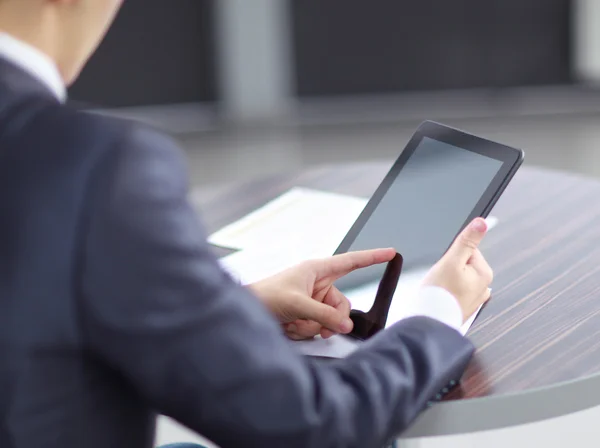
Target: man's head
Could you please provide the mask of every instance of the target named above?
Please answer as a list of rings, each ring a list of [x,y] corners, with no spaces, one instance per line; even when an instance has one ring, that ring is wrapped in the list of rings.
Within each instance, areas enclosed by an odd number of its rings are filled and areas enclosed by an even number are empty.
[[[77,77],[88,59],[97,47],[113,20],[123,0],[0,0],[0,31],[8,33],[38,48],[52,58],[56,63],[66,84],[71,84]]]

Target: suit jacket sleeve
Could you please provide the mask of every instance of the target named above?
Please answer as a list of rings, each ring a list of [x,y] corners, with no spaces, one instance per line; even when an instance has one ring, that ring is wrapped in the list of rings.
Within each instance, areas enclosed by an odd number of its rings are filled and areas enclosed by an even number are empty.
[[[460,377],[472,353],[472,346],[457,331],[426,317],[413,317],[386,330],[344,361],[322,362],[301,357],[283,336],[280,327],[260,302],[220,269],[207,244],[199,219],[187,199],[186,171],[179,152],[170,140],[148,129],[129,130],[105,158],[92,183],[84,235],[81,319],[87,348],[111,368],[125,376],[152,408],[177,420],[223,446],[306,448],[317,447],[378,447],[406,428],[431,398],[450,380]]]

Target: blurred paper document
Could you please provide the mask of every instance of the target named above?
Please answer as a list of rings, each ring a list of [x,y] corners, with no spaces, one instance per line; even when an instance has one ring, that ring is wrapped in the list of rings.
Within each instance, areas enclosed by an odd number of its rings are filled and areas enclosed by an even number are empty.
[[[258,248],[267,251],[271,248],[287,248],[301,245],[306,247],[307,252],[314,247],[318,252],[317,256],[331,255],[335,250],[359,215],[368,201],[367,199],[302,188],[293,188],[250,214],[211,235],[208,240],[211,244],[232,249]]]

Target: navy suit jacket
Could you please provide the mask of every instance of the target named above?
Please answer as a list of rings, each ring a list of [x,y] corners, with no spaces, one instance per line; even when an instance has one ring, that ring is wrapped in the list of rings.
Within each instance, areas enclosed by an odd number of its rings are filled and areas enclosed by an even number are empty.
[[[139,124],[79,111],[59,103],[42,84],[6,61],[0,61],[0,448],[150,448],[153,444],[156,413],[166,414],[224,447],[266,448],[379,447],[406,428],[427,403],[449,380],[459,377],[472,355],[472,345],[454,330],[430,318],[411,318],[381,333],[345,360],[325,362],[300,356],[285,339],[277,322],[249,291],[232,281],[219,267],[206,242],[202,225],[187,199],[188,188],[185,163],[172,139]]]

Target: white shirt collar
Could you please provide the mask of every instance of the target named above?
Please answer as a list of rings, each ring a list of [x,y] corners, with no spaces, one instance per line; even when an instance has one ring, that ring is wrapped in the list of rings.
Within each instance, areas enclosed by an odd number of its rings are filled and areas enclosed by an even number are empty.
[[[36,48],[6,33],[0,32],[0,56],[18,66],[35,77],[47,86],[60,102],[65,102],[67,97],[66,87],[57,67],[50,57]]]

